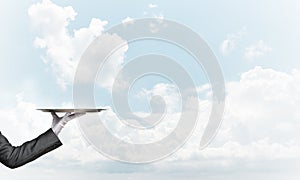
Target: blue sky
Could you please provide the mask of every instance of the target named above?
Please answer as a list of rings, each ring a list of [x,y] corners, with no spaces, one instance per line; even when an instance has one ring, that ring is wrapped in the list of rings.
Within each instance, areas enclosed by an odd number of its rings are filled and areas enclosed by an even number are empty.
[[[227,97],[224,121],[214,142],[204,151],[198,151],[197,145],[209,113],[210,103],[208,81],[202,69],[194,65],[191,58],[172,45],[159,42],[139,42],[131,44],[116,57],[125,62],[140,54],[152,52],[163,52],[170,56],[178,59],[189,72],[203,94],[199,96],[201,115],[199,129],[183,149],[166,160],[152,164],[139,166],[114,162],[99,154],[84,142],[75,123],[71,123],[62,134],[61,138],[65,146],[33,163],[14,171],[1,168],[0,175],[8,179],[28,179],[34,173],[37,179],[47,175],[49,179],[55,177],[72,177],[79,179],[88,177],[95,179],[108,177],[112,179],[134,179],[145,178],[182,179],[187,176],[196,179],[254,179],[272,178],[277,179],[296,179],[300,176],[298,172],[300,149],[298,128],[300,115],[297,111],[300,104],[300,65],[299,61],[300,43],[300,4],[297,0],[277,1],[264,0],[226,1],[167,0],[163,1],[135,0],[131,1],[89,1],[32,1],[0,1],[0,38],[0,78],[1,86],[0,103],[1,131],[17,144],[34,137],[51,126],[50,116],[35,111],[36,107],[59,106],[70,106],[72,102],[72,69],[67,69],[65,60],[59,57],[79,59],[80,53],[87,46],[75,44],[82,41],[88,45],[89,34],[98,34],[119,23],[128,17],[133,18],[158,17],[175,21],[189,27],[199,34],[209,45],[217,57],[226,81]],[[133,110],[148,112],[147,100],[149,96],[161,93],[167,99],[170,106],[175,106],[176,93],[173,89],[166,91],[170,82],[164,79],[151,77],[136,84],[130,100]],[[36,7],[34,13],[30,15],[30,8],[38,4],[47,9],[50,4],[56,7],[48,12],[49,18],[61,25],[61,30],[68,30],[61,36],[56,34],[56,26],[42,23],[45,14]],[[46,53],[48,49],[57,50],[58,45],[46,40],[50,37],[57,41],[67,38],[72,45],[62,42],[61,47],[67,51],[56,58]],[[101,84],[96,95],[100,105],[111,106],[106,85]],[[73,32],[87,28],[87,35],[81,34],[77,36]],[[104,117],[115,119],[115,114],[106,113]],[[116,64],[113,68],[121,68],[122,64]],[[117,124],[110,124],[113,132]],[[13,133],[16,127],[21,130],[17,133]],[[62,85],[59,80],[66,82],[67,86]],[[136,134],[131,134],[127,136],[135,138]],[[41,122],[41,118],[50,119]],[[114,74],[107,74],[108,79]],[[62,26],[65,21],[68,25]],[[42,40],[37,42],[37,37]],[[42,47],[44,42],[47,47]],[[155,171],[158,175],[151,174]],[[64,7],[70,7],[67,11]]]

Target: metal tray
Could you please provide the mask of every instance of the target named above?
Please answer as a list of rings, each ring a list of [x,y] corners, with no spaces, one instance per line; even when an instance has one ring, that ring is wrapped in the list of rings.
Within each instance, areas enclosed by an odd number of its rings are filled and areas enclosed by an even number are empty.
[[[40,110],[44,112],[55,112],[60,113],[73,112],[77,112],[92,113],[96,113],[102,111],[107,109],[97,108],[88,109],[74,108],[76,109],[72,108],[67,108],[63,109],[57,108],[53,109],[49,108],[44,108],[46,109],[38,109],[36,110]]]

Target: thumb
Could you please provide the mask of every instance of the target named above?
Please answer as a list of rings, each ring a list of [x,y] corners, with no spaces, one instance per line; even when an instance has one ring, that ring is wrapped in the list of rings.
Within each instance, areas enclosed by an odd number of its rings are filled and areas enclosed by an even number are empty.
[[[56,113],[52,111],[51,110],[51,114],[54,119],[59,119],[58,115]]]

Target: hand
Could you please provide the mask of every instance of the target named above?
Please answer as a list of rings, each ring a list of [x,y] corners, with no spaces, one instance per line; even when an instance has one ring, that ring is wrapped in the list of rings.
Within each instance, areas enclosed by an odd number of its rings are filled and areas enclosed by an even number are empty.
[[[55,134],[58,135],[63,128],[67,123],[67,122],[71,120],[79,117],[87,113],[81,112],[83,113],[73,113],[73,114],[69,112],[64,115],[65,116],[59,117],[55,112],[51,112],[51,114],[53,118],[52,125],[52,129]]]

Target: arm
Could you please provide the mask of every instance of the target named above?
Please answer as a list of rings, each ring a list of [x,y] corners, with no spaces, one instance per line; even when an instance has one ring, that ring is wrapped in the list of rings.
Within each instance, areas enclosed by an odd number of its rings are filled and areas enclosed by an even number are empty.
[[[26,142],[20,146],[12,146],[7,139],[7,138],[0,133],[0,162],[6,166],[13,169],[21,166],[36,159],[41,156],[57,148],[62,145],[61,141],[59,140],[58,135],[63,128],[67,123],[69,121],[85,114],[86,113],[66,113],[63,117],[59,117],[52,111],[53,122],[52,120],[52,127],[44,133],[32,140]]]
[[[25,164],[34,160],[50,151],[51,151],[57,148],[62,145],[61,141],[59,140],[57,136],[53,131],[52,129],[47,130],[47,131],[36,138],[30,141],[25,142],[25,143],[20,146],[12,146],[7,139],[7,138],[0,133],[0,162],[6,166],[13,169],[21,166]]]

